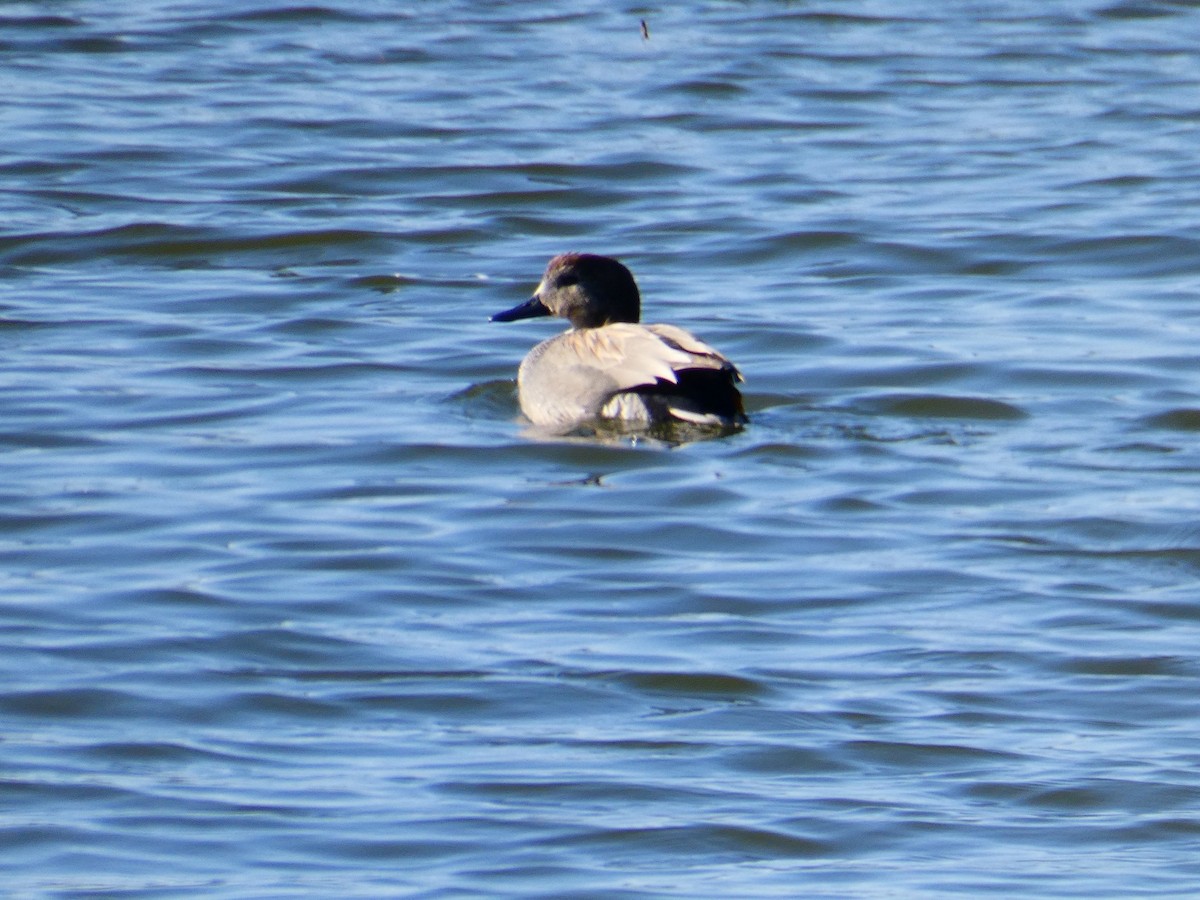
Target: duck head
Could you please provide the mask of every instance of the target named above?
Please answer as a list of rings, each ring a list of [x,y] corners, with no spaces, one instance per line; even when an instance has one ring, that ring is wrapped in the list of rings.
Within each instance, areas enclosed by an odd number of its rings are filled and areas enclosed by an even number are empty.
[[[568,319],[574,328],[593,328],[616,322],[638,323],[640,312],[640,295],[632,274],[623,264],[613,258],[583,253],[564,253],[551,259],[533,296],[526,302],[491,317],[491,321],[506,322],[541,316],[554,316]]]

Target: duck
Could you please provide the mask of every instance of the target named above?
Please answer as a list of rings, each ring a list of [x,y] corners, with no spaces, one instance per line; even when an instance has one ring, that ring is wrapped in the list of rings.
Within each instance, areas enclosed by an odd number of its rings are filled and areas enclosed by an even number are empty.
[[[679,424],[726,431],[735,430],[748,421],[737,384],[743,380],[740,371],[724,355],[683,328],[666,324],[640,324],[641,296],[631,271],[616,258],[587,253],[569,252],[552,257],[531,299],[490,317],[493,322],[509,322],[543,316],[565,318],[570,324],[570,329],[536,345],[520,363],[517,381],[520,410],[535,426],[561,434],[595,423],[645,429]]]

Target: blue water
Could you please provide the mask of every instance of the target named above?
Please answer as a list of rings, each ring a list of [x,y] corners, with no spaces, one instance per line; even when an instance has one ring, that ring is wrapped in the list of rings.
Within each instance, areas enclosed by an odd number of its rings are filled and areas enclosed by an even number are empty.
[[[0,4],[0,875],[6,897],[663,897],[1194,896],[1200,883],[1200,378],[1200,154],[1200,7],[1180,2],[720,2],[659,6],[583,3],[67,3]],[[619,255],[639,277],[647,319],[689,327],[742,368],[751,425],[732,437],[678,445],[643,439],[545,441],[522,426],[513,390],[520,357],[562,323],[486,321],[529,295],[549,256],[567,249]]]

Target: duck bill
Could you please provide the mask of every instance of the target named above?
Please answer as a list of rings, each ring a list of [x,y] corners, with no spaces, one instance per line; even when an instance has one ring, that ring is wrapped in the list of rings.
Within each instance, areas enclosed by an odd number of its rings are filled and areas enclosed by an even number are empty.
[[[491,316],[489,321],[498,322],[508,322],[531,318],[551,315],[551,311],[543,304],[536,294],[529,300],[510,309]]]

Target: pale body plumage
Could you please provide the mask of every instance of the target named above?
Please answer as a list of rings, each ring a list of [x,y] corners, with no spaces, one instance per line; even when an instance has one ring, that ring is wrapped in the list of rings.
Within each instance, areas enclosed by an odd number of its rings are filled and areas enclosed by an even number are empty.
[[[635,284],[627,269],[614,259],[584,254],[564,254],[552,260],[536,293],[529,302],[492,318],[499,321],[553,314],[570,319],[575,327],[535,346],[522,362],[518,374],[519,403],[524,414],[535,424],[561,432],[593,420],[611,420],[637,427],[677,422],[716,427],[734,427],[745,419],[735,382],[741,378],[735,367],[721,353],[680,327],[662,324],[637,324],[641,302]]]

